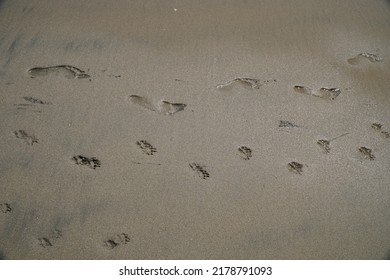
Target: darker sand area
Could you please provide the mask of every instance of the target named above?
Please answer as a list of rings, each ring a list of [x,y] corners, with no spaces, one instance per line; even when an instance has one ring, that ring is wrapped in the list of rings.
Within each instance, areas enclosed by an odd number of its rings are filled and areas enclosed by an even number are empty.
[[[250,1],[123,1],[7,0],[0,3],[0,259],[390,259],[390,1]]]

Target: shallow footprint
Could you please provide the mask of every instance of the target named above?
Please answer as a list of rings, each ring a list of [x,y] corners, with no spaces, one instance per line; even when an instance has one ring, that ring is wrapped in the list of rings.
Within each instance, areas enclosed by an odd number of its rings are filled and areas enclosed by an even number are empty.
[[[138,106],[142,107],[148,110],[157,112],[161,114],[168,115],[172,115],[180,111],[184,110],[187,105],[183,103],[174,103],[164,100],[160,101],[156,106],[150,101],[144,97],[143,97],[136,95],[132,95],[130,96],[129,97],[129,101],[134,104]]]
[[[38,241],[41,247],[45,248],[54,246],[55,242],[62,237],[62,232],[59,230],[56,229],[52,231],[52,232],[48,237],[44,237],[38,238]]]
[[[0,212],[4,213],[4,214],[8,213],[12,211],[11,205],[8,203],[0,203]]]
[[[378,55],[365,52],[366,53],[361,53],[354,57],[347,60],[348,63],[352,65],[356,65],[361,63],[362,61],[367,60],[371,62],[372,63],[382,62],[383,60],[384,59],[378,56]]]
[[[109,249],[113,249],[120,245],[123,245],[129,243],[131,240],[128,234],[124,233],[120,233],[122,234],[118,234],[105,241],[104,242],[104,246],[108,248]]]
[[[183,103],[173,103],[166,101],[162,100],[159,104],[158,109],[159,112],[166,115],[171,115],[180,111],[184,110],[187,105]]]
[[[321,139],[317,141],[317,143],[323,151],[326,154],[330,153],[331,150],[330,143],[335,140],[344,136],[348,135],[350,133],[345,133],[341,135],[340,135],[329,140],[325,139]]]
[[[295,124],[288,121],[282,120],[280,120],[279,123],[279,127],[286,128],[288,128],[301,127],[301,126]]]
[[[151,111],[156,111],[156,109],[154,105],[147,99],[144,97],[143,97],[136,95],[130,95],[129,97],[129,101],[135,105],[139,106]]]
[[[27,144],[29,145],[33,145],[34,143],[38,143],[38,139],[33,135],[29,135],[26,131],[22,130],[16,130],[18,131],[14,131],[14,136],[15,134],[16,138],[21,139]]]
[[[260,89],[261,86],[268,83],[272,82],[276,82],[276,79],[271,80],[261,81],[258,79],[252,78],[248,78],[240,77],[242,78],[237,78],[222,84],[218,84],[216,87],[218,88],[216,89],[223,89],[228,87],[232,85],[233,83],[238,82],[243,84],[244,85],[248,86],[253,89]]]
[[[92,169],[96,169],[97,167],[101,167],[101,163],[100,160],[95,157],[92,157],[90,158],[80,155],[76,156],[75,156],[71,159],[78,165],[83,165],[87,166]]]
[[[297,162],[293,161],[288,164],[288,167],[289,171],[290,171],[297,174],[301,175],[303,171],[303,165]]]
[[[238,149],[240,157],[245,160],[249,160],[252,156],[252,151],[249,147],[245,146],[240,146]]]
[[[57,65],[59,66],[39,67],[35,67],[28,70],[28,72],[31,78],[43,77],[44,76],[50,75],[63,76],[68,79],[77,79],[90,78],[90,75],[89,75],[84,71],[76,67],[68,65]]]
[[[295,92],[320,98],[328,100],[333,100],[340,95],[341,91],[339,88],[329,88],[325,87],[321,88],[318,90],[312,90],[311,88],[304,86],[297,85],[293,87]]]
[[[136,142],[136,144],[139,146],[143,153],[147,154],[148,155],[152,155],[157,152],[157,149],[154,147],[148,142],[144,140],[141,140]]]
[[[371,149],[363,146],[364,147],[360,147],[358,150],[363,158],[370,160],[374,160],[376,158]]]
[[[190,168],[197,173],[198,176],[203,179],[208,179],[210,176],[209,172],[205,169],[206,167],[202,165],[196,163],[192,163],[188,165],[190,166]]]

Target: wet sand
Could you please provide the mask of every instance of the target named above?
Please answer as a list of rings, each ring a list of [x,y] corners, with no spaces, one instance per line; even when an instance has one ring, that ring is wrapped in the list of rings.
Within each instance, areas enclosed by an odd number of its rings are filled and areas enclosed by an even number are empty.
[[[390,42],[390,1],[121,1],[62,1],[58,0],[12,1],[0,1],[0,230],[0,259],[390,259]]]

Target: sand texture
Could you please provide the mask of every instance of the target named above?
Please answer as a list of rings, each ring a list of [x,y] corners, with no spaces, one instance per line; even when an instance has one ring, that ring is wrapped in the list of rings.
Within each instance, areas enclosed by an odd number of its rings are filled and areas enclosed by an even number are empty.
[[[216,0],[150,1],[2,0],[0,7],[0,259],[390,259],[390,1],[347,0],[343,1],[298,0],[294,1]]]

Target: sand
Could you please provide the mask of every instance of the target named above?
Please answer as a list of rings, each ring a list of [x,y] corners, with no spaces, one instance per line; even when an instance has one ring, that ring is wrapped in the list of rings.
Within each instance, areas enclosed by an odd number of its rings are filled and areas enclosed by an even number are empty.
[[[390,258],[390,1],[297,1],[189,1],[63,1],[59,0],[0,1],[0,259],[386,259]]]

